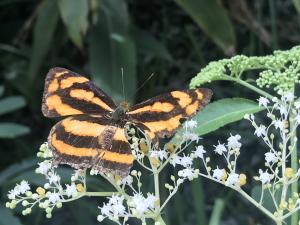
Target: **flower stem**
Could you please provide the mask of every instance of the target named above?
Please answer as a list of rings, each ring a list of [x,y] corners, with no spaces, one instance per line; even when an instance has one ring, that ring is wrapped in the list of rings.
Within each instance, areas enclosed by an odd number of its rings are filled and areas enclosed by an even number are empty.
[[[295,127],[295,120],[296,114],[293,108],[291,110],[289,121],[291,133],[290,145],[292,149],[290,149],[291,153],[291,166],[294,172],[297,172],[298,170],[298,165],[297,146],[297,135]],[[298,211],[297,211],[293,213],[291,217],[291,225],[297,225],[298,223]],[[293,193],[298,193],[298,182],[296,181],[291,184],[291,194],[293,197]]]
[[[271,98],[275,97],[266,92],[261,89],[258,88],[241,79],[237,78],[235,78],[228,76],[228,80],[236,82],[252,90],[265,97],[269,99],[273,99]]]

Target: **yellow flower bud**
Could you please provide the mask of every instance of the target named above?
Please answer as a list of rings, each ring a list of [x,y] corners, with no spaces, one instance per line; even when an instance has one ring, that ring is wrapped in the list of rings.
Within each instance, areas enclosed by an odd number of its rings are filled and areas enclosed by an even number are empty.
[[[222,175],[221,180],[224,182],[227,180],[228,174],[224,169],[223,177]]]
[[[36,190],[37,193],[41,196],[45,195],[45,191],[46,192],[44,188],[40,187],[39,186]]]
[[[84,186],[80,183],[76,185],[76,188],[78,192],[84,192],[85,190]]]
[[[158,167],[160,164],[160,160],[158,158],[154,157],[150,157],[151,164],[156,167]]]
[[[239,176],[239,185],[242,186],[246,184],[246,182],[247,178],[245,174],[241,173]]]
[[[293,169],[288,167],[289,168],[286,168],[284,173],[285,177],[290,178],[292,177],[294,173],[293,174]]]
[[[168,152],[171,153],[173,153],[175,149],[175,148],[174,144],[168,143],[166,147]]]
[[[146,154],[147,154],[148,150],[148,147],[145,141],[141,141],[139,144],[140,151]]]

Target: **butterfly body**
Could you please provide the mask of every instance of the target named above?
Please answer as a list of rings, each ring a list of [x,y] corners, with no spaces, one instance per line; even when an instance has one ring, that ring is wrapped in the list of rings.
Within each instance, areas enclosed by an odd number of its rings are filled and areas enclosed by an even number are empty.
[[[124,176],[128,174],[133,162],[133,158],[129,144],[125,134],[125,127],[126,123],[130,123],[142,130],[151,139],[153,143],[157,143],[160,138],[173,135],[176,130],[180,128],[182,121],[193,116],[198,111],[202,109],[210,100],[212,93],[209,89],[180,90],[157,96],[138,104],[131,106],[126,102],[121,103],[118,107],[112,100],[112,99],[85,77],[64,68],[53,68],[48,73],[46,79],[42,105],[42,112],[47,117],[67,117],[55,125],[52,129],[48,138],[48,143],[53,152],[54,160],[54,164],[67,164],[77,169],[82,168],[93,168],[103,172],[107,172]]]

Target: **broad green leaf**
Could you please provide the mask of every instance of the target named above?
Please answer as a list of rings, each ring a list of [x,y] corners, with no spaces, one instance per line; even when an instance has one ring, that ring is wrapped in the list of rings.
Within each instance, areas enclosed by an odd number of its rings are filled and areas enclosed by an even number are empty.
[[[53,37],[58,20],[59,16],[58,11],[57,4],[56,0],[46,0],[39,3],[41,4],[38,10],[36,22],[34,26],[32,54],[30,58],[29,73],[29,81],[32,86],[35,79],[49,49],[51,41]]]
[[[300,0],[293,0],[294,5],[299,15],[300,15]]]
[[[118,101],[125,100],[121,89],[123,89],[121,75],[121,70],[123,67],[124,73],[124,87],[127,100],[133,100],[132,98],[136,89],[136,52],[135,45],[129,33],[129,19],[125,1],[121,0],[103,0],[98,15],[98,22],[92,27],[89,42],[90,65],[92,74],[92,78],[97,84],[101,88],[110,95],[114,97]]]
[[[220,220],[224,209],[224,205],[225,203],[223,199],[216,199],[212,212],[212,214],[210,220],[209,225],[218,225],[220,224]]]
[[[211,1],[203,0],[175,0],[175,2],[185,10],[191,17],[216,44],[224,50],[224,52],[229,54],[234,51],[235,43],[235,36],[233,26],[230,19],[225,10],[220,3],[216,0],[209,0]]]
[[[0,186],[2,186],[4,182],[11,178],[9,177],[14,177],[18,174],[29,169],[33,168],[37,165],[38,161],[36,158],[29,158],[22,161],[11,165],[7,168],[1,171],[0,174]]]
[[[0,115],[14,111],[21,108],[25,106],[26,103],[24,98],[21,96],[10,96],[12,97],[7,97],[3,99],[0,100]]]
[[[249,114],[258,112],[264,109],[264,108],[258,106],[256,102],[246,99],[240,98],[230,98],[228,99],[224,99],[216,101],[207,105],[200,113],[196,115],[194,119],[198,122],[197,128],[196,130],[197,134],[202,135],[206,134],[218,129],[223,126],[233,122],[238,121],[244,118],[245,114]]]
[[[60,14],[64,23],[67,28],[67,29],[69,36],[74,43],[74,44],[80,48],[84,47],[83,46],[82,39],[82,34],[85,34],[87,30],[88,26],[88,21],[89,5],[88,0],[76,0],[78,1],[70,0],[59,0],[58,3]]]
[[[5,90],[3,85],[0,85],[0,97],[3,95],[4,91]]]
[[[11,210],[8,209],[3,207],[4,203],[0,204],[0,225],[22,225],[21,221],[17,218],[19,217],[14,216]]]
[[[14,123],[0,123],[0,138],[14,138],[18,136],[28,134],[30,131],[30,129],[26,126]]]
[[[172,58],[168,50],[164,44],[158,40],[150,33],[136,28],[133,32],[133,36],[135,40],[137,51],[142,53],[148,56],[156,57],[164,59],[171,61],[173,59]]]

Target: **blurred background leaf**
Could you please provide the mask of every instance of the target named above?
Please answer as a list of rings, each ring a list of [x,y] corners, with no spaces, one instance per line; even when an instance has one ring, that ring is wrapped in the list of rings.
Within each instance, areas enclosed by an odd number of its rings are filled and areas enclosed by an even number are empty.
[[[128,0],[79,0],[75,2],[70,0],[47,0],[39,1],[1,0],[0,5],[0,94],[2,105],[0,102],[0,124],[4,125],[0,131],[5,136],[0,139],[0,178],[1,204],[6,201],[6,193],[19,179],[30,178],[37,185],[43,183],[43,177],[34,174],[37,162],[34,158],[39,147],[46,140],[51,127],[58,121],[44,118],[40,110],[45,75],[50,68],[56,66],[65,67],[89,77],[118,102],[123,101],[121,71],[123,67],[125,94],[127,99],[134,103],[171,90],[187,88],[190,80],[194,76],[210,61],[220,59],[232,54],[265,55],[270,53],[275,49],[287,49],[299,44],[300,36],[299,0],[287,1],[272,0],[268,1],[224,0],[199,1],[193,0],[140,1]],[[239,159],[239,171],[247,171],[247,176],[252,177],[264,165],[263,158],[262,143],[253,137],[253,130],[249,129],[249,122],[242,120],[243,114],[258,110],[255,103],[226,100],[219,99],[240,97],[256,101],[259,96],[244,88],[234,84],[222,81],[206,85],[214,91],[213,103],[195,118],[202,124],[198,132],[204,135],[200,142],[205,146],[212,146],[221,141],[225,141],[230,134],[241,134],[243,143],[243,150]],[[223,197],[229,195],[227,189],[203,179],[186,185],[166,209],[164,216],[169,224],[180,225],[208,224],[215,215],[219,215],[215,223],[226,225],[237,225],[270,224],[269,220],[247,204],[237,194],[231,194],[230,199]],[[28,217],[20,216],[20,212],[16,210],[16,217],[25,225],[56,225],[68,223],[76,225],[97,224],[95,212],[104,199],[100,198],[87,198],[74,203],[70,203],[55,212],[51,220],[47,220],[40,210]],[[89,183],[92,190],[111,188],[103,180],[91,177]],[[8,217],[0,217],[1,223],[12,224]],[[225,202],[221,211],[217,206],[218,198]],[[166,182],[173,171],[171,167],[164,175]],[[153,185],[148,179],[143,182],[145,189]],[[150,74],[155,74],[143,87],[136,91],[148,78]],[[211,161],[218,164],[218,159],[211,153]],[[67,179],[69,169],[63,168],[62,172]],[[255,80],[258,71],[248,74]],[[86,213],[80,220],[78,209]],[[256,118],[260,123],[260,112],[256,112]],[[251,192],[250,184],[245,186],[245,190]],[[239,113],[233,114],[242,108],[243,104],[247,104]],[[214,151],[208,147],[207,153]],[[224,126],[216,125],[221,121]]]

